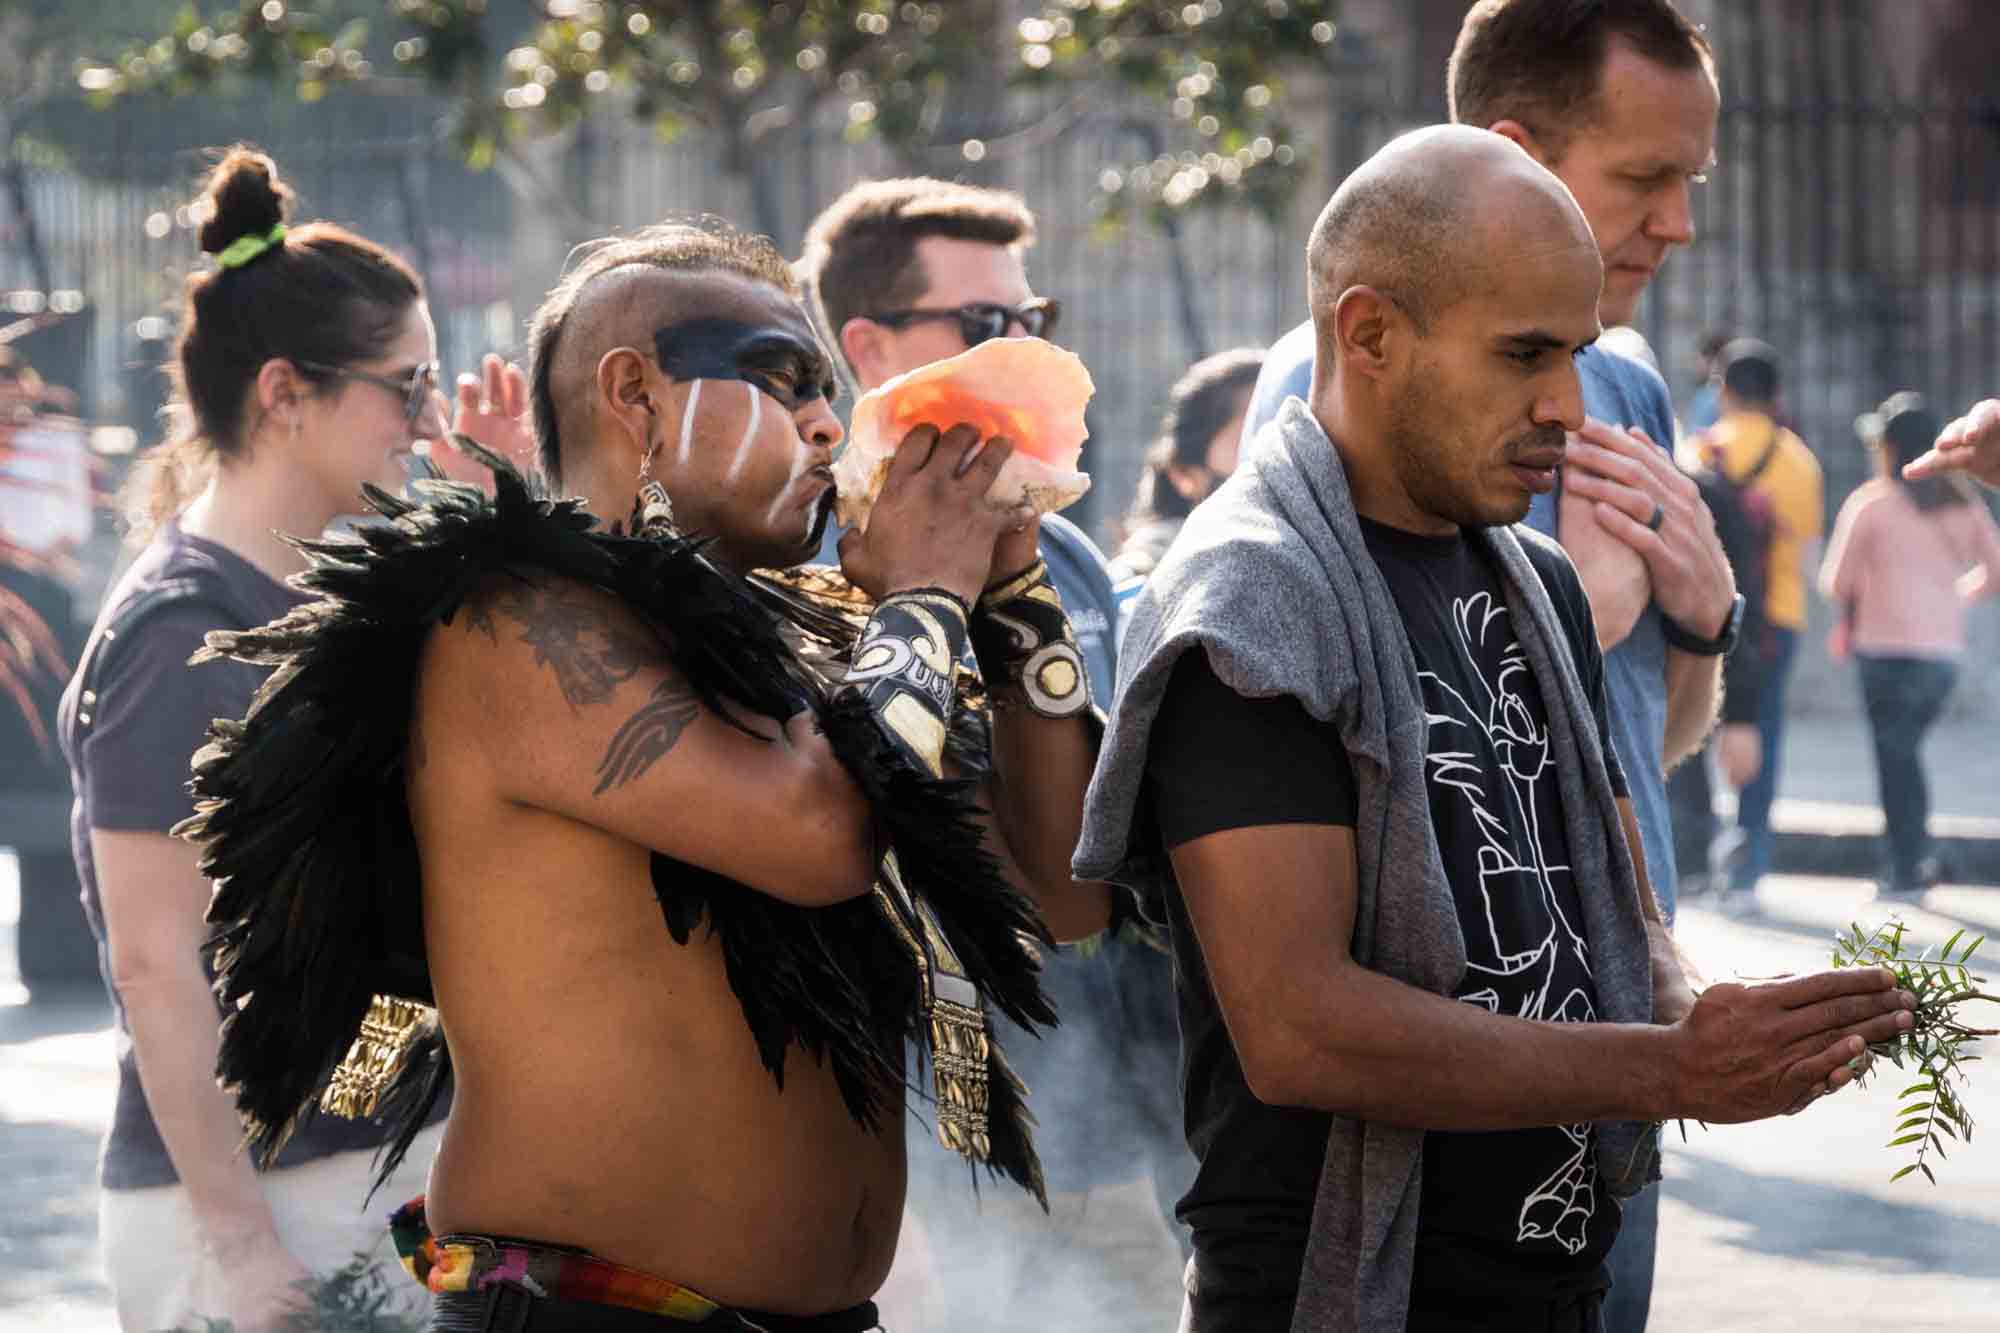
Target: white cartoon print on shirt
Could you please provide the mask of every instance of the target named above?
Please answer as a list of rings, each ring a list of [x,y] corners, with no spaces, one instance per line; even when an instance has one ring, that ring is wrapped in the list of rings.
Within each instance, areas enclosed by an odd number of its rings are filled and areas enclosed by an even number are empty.
[[[1591,965],[1580,922],[1567,920],[1554,884],[1571,873],[1568,865],[1549,862],[1534,800],[1537,783],[1555,781],[1546,723],[1538,725],[1522,694],[1537,687],[1503,604],[1482,592],[1451,604],[1456,647],[1483,697],[1468,698],[1435,673],[1419,670],[1427,714],[1427,775],[1434,789],[1448,789],[1465,801],[1480,835],[1477,863],[1486,930],[1466,930],[1467,974],[1458,998],[1498,1013],[1535,1021],[1586,1022],[1595,1018],[1591,994],[1579,986],[1558,990],[1558,964],[1565,954],[1588,977]],[[1518,1241],[1552,1240],[1573,1256],[1584,1247],[1597,1193],[1592,1126],[1587,1122],[1559,1127],[1574,1149],[1556,1172],[1530,1192],[1520,1208]],[[1490,787],[1480,766],[1488,751],[1469,743],[1473,732],[1485,736],[1498,760],[1500,781]],[[1516,839],[1504,814],[1489,805],[1494,790],[1502,791],[1526,837]],[[1489,666],[1498,649],[1495,679]]]

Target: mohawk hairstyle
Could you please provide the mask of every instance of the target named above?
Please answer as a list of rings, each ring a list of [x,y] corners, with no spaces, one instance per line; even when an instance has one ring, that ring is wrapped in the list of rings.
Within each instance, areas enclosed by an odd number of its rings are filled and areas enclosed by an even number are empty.
[[[584,289],[604,274],[632,265],[692,274],[713,273],[734,274],[769,285],[796,299],[800,289],[783,257],[766,237],[740,232],[719,219],[704,219],[696,223],[663,224],[580,246],[571,257],[582,256],[564,274],[533,315],[529,328],[531,401],[537,445],[537,463],[543,482],[552,491],[560,487],[562,476],[562,446],[552,376],[562,335]]]

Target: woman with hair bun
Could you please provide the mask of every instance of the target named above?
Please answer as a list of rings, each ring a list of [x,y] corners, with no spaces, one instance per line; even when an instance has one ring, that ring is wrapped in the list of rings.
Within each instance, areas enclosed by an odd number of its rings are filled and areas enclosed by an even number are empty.
[[[306,566],[283,534],[317,538],[337,516],[359,511],[362,484],[399,490],[417,442],[444,435],[434,332],[418,277],[401,258],[330,222],[287,227],[290,194],[268,156],[238,145],[210,173],[201,200],[201,247],[215,262],[186,279],[173,366],[175,439],[155,450],[139,474],[145,546],[108,595],[61,706],[61,738],[75,784],[72,845],[119,1030],[118,1097],[101,1158],[100,1238],[122,1328],[144,1331],[228,1318],[240,1333],[276,1327],[308,1297],[305,1286],[371,1250],[399,1296],[411,1290],[365,1202],[380,1123],[323,1116],[304,1122],[267,1170],[253,1169],[230,1096],[216,1085],[218,1011],[203,946],[210,887],[197,866],[198,849],[168,832],[192,812],[188,765],[211,719],[243,717],[264,673],[233,660],[187,665],[210,630],[258,627],[301,603],[283,581]],[[420,1186],[438,1129],[432,1124],[391,1191],[398,1200]]]

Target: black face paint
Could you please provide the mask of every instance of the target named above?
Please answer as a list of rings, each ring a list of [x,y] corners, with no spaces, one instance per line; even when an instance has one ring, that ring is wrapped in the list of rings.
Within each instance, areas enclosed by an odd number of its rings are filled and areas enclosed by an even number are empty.
[[[821,544],[828,524],[832,516],[836,499],[835,489],[830,485],[814,504],[814,508],[809,527],[806,545],[812,550],[817,551]]]
[[[678,381],[704,379],[741,380],[752,384],[793,412],[817,399],[831,400],[838,391],[831,363],[816,342],[777,325],[756,325],[724,317],[698,317],[660,328],[654,335],[657,357],[664,373]]]

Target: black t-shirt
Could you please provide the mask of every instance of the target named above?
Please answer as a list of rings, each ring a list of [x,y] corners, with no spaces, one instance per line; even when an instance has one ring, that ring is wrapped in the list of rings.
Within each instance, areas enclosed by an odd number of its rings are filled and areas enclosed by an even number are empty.
[[[1506,611],[1502,579],[1481,545],[1463,536],[1431,539],[1362,520],[1365,541],[1404,617],[1429,715],[1427,778],[1431,816],[1466,943],[1469,965],[1456,997],[1500,1013],[1549,1021],[1591,1021],[1596,1003],[1577,889],[1570,879],[1563,810],[1549,758],[1547,713]],[[1186,1131],[1202,1167],[1179,1211],[1194,1233],[1198,1278],[1194,1303],[1197,1331],[1258,1328],[1290,1313],[1331,1120],[1326,1113],[1263,1104],[1249,1091],[1177,888],[1170,891],[1186,1092]],[[1602,1262],[1617,1232],[1618,1207],[1596,1176],[1590,1125],[1527,1130],[1427,1135],[1410,1323],[1511,1327],[1510,1311],[1605,1285]],[[1149,740],[1148,789],[1153,822],[1166,849],[1224,829],[1286,823],[1353,825],[1357,805],[1352,766],[1333,726],[1315,721],[1294,698],[1245,699],[1218,680],[1203,653],[1191,651],[1177,665]],[[1567,632],[1619,796],[1626,794],[1609,738],[1602,664],[1585,595],[1570,562],[1551,544],[1522,539]]]
[[[101,1185],[114,1191],[172,1184],[178,1178],[147,1104],[135,1061],[123,999],[112,986],[103,908],[90,841],[90,830],[165,832],[194,812],[189,790],[190,762],[213,718],[242,718],[266,671],[229,659],[188,666],[209,629],[254,627],[281,617],[302,599],[223,546],[184,534],[170,523],[135,560],[108,595],[60,708],[60,734],[76,794],[70,829],[87,918],[98,942],[100,965],[114,1002],[119,1033],[117,1098],[101,1161]],[[382,1122],[315,1115],[305,1119],[276,1160],[281,1168],[349,1149],[374,1149],[387,1135]],[[138,601],[158,597],[163,588],[179,589],[115,639],[106,634]]]

